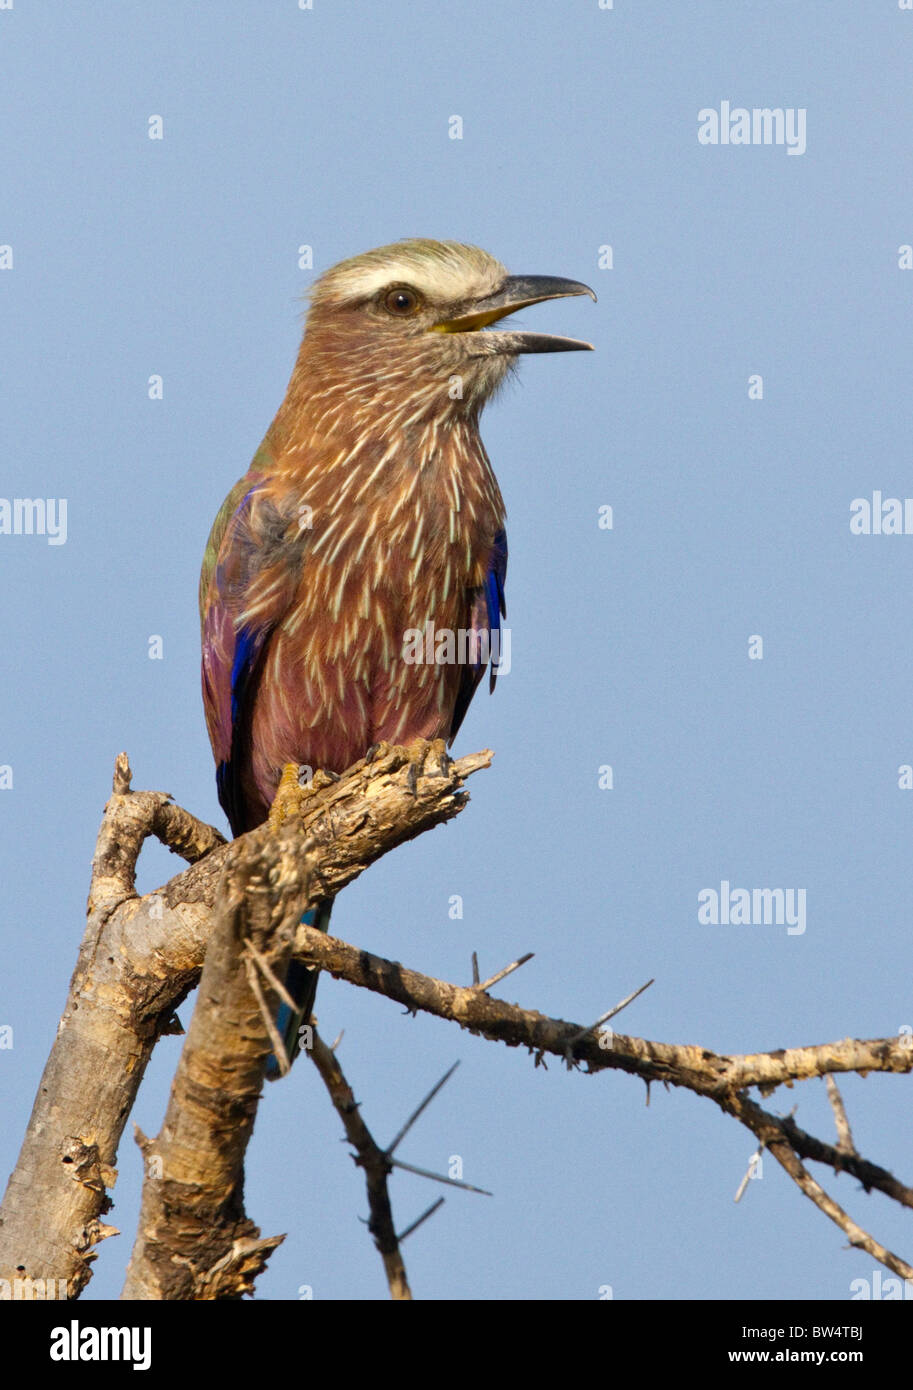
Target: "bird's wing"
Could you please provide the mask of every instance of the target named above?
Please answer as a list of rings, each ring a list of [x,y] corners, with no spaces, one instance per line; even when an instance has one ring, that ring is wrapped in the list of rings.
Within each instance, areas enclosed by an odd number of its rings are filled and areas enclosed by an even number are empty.
[[[204,557],[200,588],[203,699],[208,729],[216,761],[219,798],[235,835],[251,827],[249,797],[244,781],[249,770],[251,720],[259,677],[270,636],[293,603],[298,586],[308,534],[299,527],[293,507],[276,499],[261,476],[252,471],[231,490],[215,520]]]
[[[478,659],[463,666],[448,741],[452,743],[460,727],[488,663],[487,658],[490,652],[490,691],[494,690],[500,660],[502,631],[501,618],[506,616],[505,585],[508,552],[506,532],[501,528],[495,535],[487,566],[484,584],[469,591],[469,627],[480,639],[487,634],[487,643],[481,641],[476,649]]]

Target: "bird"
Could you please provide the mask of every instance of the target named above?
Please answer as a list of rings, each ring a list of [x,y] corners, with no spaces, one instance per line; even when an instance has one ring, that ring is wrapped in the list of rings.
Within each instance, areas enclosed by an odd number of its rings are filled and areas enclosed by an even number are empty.
[[[305,782],[316,769],[337,776],[380,745],[441,738],[452,743],[486,669],[492,691],[498,671],[507,561],[505,505],[479,432],[480,413],[523,355],[592,349],[584,340],[490,326],[541,301],[595,293],[582,282],[546,275],[513,275],[482,248],[453,241],[410,238],[343,260],[319,276],[312,287],[303,338],[284,398],[246,473],[228,493],[212,525],[199,577],[203,700],[220,802],[235,837],[275,816],[279,790]],[[273,1080],[289,1069],[313,1006],[318,972],[292,960],[284,983],[297,1008],[280,1003],[275,1020],[287,1056],[267,1059],[266,1076]],[[454,644],[454,660],[407,659],[405,637],[430,625],[435,633],[469,634],[472,641]],[[330,900],[307,912],[303,920],[327,930]]]

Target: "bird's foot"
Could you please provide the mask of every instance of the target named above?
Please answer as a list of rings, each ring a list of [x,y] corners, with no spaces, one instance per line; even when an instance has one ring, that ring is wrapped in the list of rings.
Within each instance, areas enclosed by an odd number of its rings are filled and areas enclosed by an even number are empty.
[[[447,752],[446,742],[442,739],[429,740],[418,738],[402,745],[381,742],[372,744],[366,752],[363,760],[365,767],[388,763],[392,771],[406,764],[410,764],[410,778],[416,779],[420,776],[448,775],[451,760]]]
[[[302,810],[312,795],[338,780],[338,775],[319,769],[313,772],[310,768],[289,762],[284,767],[268,817],[270,827],[275,833],[287,819],[300,817]]]

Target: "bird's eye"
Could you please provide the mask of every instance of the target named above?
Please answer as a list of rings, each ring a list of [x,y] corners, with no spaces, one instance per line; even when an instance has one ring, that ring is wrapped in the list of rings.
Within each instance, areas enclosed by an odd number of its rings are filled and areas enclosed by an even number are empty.
[[[420,306],[420,298],[416,291],[409,288],[400,286],[387,291],[383,300],[384,307],[390,313],[399,317],[407,317],[415,313]]]

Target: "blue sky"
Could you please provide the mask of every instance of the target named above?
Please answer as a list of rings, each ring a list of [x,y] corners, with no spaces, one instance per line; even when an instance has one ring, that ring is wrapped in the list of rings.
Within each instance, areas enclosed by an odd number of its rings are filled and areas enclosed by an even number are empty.
[[[209,525],[226,491],[245,470],[284,393],[302,325],[300,246],[313,247],[314,272],[370,247],[412,234],[476,242],[515,271],[584,279],[600,296],[531,309],[523,324],[590,339],[596,352],[532,358],[484,417],[484,437],[508,505],[511,669],[491,699],[479,692],[456,747],[497,751],[459,821],[391,854],[338,899],[332,928],[345,939],[440,977],[466,982],[474,949],[486,975],[529,949],[536,958],[500,988],[506,998],[586,1024],[651,976],[657,983],[618,1020],[625,1032],[733,1052],[892,1034],[911,1026],[909,895],[912,793],[898,787],[898,768],[912,762],[910,612],[913,536],[851,534],[853,499],[911,495],[911,274],[899,268],[899,248],[913,241],[910,60],[913,16],[891,0],[787,5],[463,0],[462,5],[274,0],[197,4],[8,2],[0,11],[0,245],[13,247],[12,268],[0,269],[2,497],[67,499],[67,540],[0,533],[0,765],[12,768],[12,786],[0,789],[1,1023],[13,1026],[14,1048],[0,1051],[1,1168],[13,1166],[81,938],[90,858],[117,751],[129,751],[136,786],[166,789],[196,814],[223,826],[201,708],[196,583]],[[428,1299],[597,1299],[704,1298],[849,1299],[851,1282],[875,1271],[768,1159],[738,1207],[732,1201],[754,1147],[750,1135],[705,1102],[613,1074],[573,1075],[324,979],[317,1008],[378,1139],[386,1139],[454,1059],[463,1064],[401,1150],[408,1162],[445,1171],[452,1155],[493,1198],[457,1193],[404,1247],[415,1294]],[[266,1233],[289,1232],[257,1288],[262,1299],[385,1297],[382,1267],[363,1225],[364,1192],[314,1070],[303,1063],[264,1097],[247,1163],[246,1209]],[[909,1181],[909,1081],[873,1075],[841,1086],[860,1151]],[[806,890],[806,928],[699,924],[698,893],[721,885]],[[700,144],[698,112],[722,105],[806,111],[806,146]],[[88,1299],[118,1294],[138,1211],[141,1157],[126,1132],[112,1219],[125,1234],[102,1244]],[[887,1246],[906,1252],[900,1210],[822,1172],[823,1185]],[[132,1119],[156,1134],[181,1040],[161,1040]],[[767,1104],[829,1140],[834,1132],[822,1082],[776,1093]],[[392,1197],[402,1227],[439,1194],[422,1179],[396,1174]],[[172,874],[175,860],[152,846],[140,864],[143,891]]]

